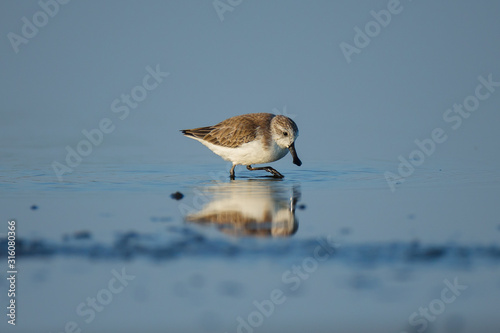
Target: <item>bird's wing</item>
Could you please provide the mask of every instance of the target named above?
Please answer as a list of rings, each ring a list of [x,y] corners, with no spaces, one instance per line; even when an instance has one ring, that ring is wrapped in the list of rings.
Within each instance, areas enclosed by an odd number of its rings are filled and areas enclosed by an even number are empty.
[[[202,139],[216,145],[232,148],[238,147],[245,143],[252,141],[257,137],[258,132],[258,128],[253,120],[247,117],[241,116],[230,118],[214,126],[212,130]]]
[[[266,136],[271,134],[267,133],[264,133],[257,123],[268,122],[275,116],[273,114],[263,113],[256,113],[237,116],[225,120],[216,125],[180,131],[186,136],[206,141],[219,146],[234,148],[241,146],[242,144],[250,142],[256,139],[259,134]]]

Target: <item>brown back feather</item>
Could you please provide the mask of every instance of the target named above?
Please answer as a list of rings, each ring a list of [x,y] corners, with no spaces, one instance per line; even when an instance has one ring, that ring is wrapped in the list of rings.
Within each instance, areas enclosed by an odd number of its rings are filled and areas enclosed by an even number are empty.
[[[254,140],[261,131],[257,122],[266,121],[270,121],[274,116],[273,114],[263,113],[257,113],[255,114],[246,114],[229,118],[221,122],[214,126],[204,127],[186,130],[181,130],[184,135],[204,140],[213,144],[226,147],[235,148],[240,146],[243,144]]]

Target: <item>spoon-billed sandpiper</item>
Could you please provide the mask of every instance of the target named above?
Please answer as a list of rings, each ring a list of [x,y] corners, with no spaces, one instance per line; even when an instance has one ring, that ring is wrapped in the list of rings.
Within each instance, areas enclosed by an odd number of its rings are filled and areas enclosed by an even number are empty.
[[[299,134],[298,128],[294,121],[285,116],[266,113],[252,113],[229,118],[213,126],[202,127],[193,129],[181,130],[184,135],[200,142],[222,158],[233,163],[230,173],[231,180],[235,178],[235,165],[246,165],[248,170],[264,170],[272,173],[275,178],[284,178],[282,174],[270,166],[254,167],[250,165],[273,162],[282,158],[290,151],[293,158],[293,163],[299,166],[302,164],[296,153],[294,143]]]

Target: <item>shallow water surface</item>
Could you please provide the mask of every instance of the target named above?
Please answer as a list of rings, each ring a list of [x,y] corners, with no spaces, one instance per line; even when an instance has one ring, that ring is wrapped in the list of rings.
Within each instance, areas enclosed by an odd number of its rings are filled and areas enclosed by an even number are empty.
[[[366,164],[312,162],[300,169],[281,164],[282,180],[267,176],[265,172],[237,170],[237,180],[230,181],[224,163],[127,165],[88,164],[59,182],[46,170],[15,169],[3,176],[1,186],[4,197],[0,208],[16,219],[18,227],[19,295],[19,329],[27,332],[36,329],[60,332],[69,321],[88,333],[114,330],[133,331],[138,329],[217,332],[274,331],[283,327],[285,317],[289,331],[302,331],[312,325],[325,332],[338,331],[410,331],[429,325],[432,331],[449,332],[494,327],[499,303],[494,291],[499,291],[500,233],[496,200],[500,191],[498,173],[493,170],[449,169],[444,166],[420,170],[391,192],[383,175],[390,166],[387,162],[373,161]],[[433,302],[450,283],[462,286],[453,303]],[[434,303],[437,320],[431,322],[418,313],[418,309]],[[128,277],[118,293],[106,292],[115,276]],[[358,322],[351,309],[364,312],[364,322]],[[89,297],[97,299],[97,310],[88,304]],[[49,299],[55,306],[42,305]],[[171,196],[179,191],[183,198]]]

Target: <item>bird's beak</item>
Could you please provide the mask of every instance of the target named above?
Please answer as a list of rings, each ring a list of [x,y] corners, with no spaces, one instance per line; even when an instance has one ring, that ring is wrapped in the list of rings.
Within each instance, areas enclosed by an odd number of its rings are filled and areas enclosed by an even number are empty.
[[[301,166],[302,162],[301,161],[298,157],[294,146],[294,143],[292,143],[288,148],[293,158],[293,163],[297,165],[297,166]]]

